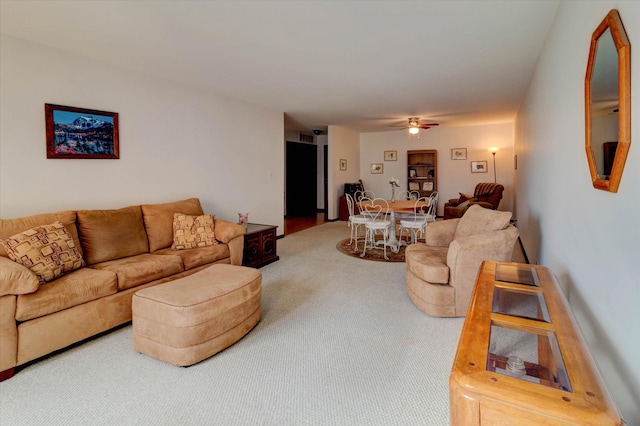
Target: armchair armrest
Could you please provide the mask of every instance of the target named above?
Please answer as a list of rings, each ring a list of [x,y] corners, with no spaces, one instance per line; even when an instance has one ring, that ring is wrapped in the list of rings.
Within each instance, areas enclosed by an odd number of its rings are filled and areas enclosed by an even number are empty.
[[[449,220],[433,222],[428,224],[425,230],[425,245],[430,246],[447,247],[453,240],[456,229],[458,225],[459,219],[451,219]]]
[[[451,206],[455,206],[454,207],[458,205],[458,198],[453,198],[455,199],[449,199],[447,203],[445,203]]]
[[[470,201],[469,203],[469,207],[472,205],[476,204],[481,206],[482,207],[490,209],[494,209],[492,204],[488,202],[480,201]]]
[[[519,234],[517,229],[509,225],[506,229],[478,234],[458,239],[452,242],[447,253],[447,265],[450,271],[449,285],[455,288],[456,294],[456,314],[464,315],[469,304],[479,269],[484,260],[511,261],[515,244]]]
[[[35,273],[22,265],[7,258],[0,255],[0,296],[12,294],[14,295],[34,293],[39,287],[39,280]]]

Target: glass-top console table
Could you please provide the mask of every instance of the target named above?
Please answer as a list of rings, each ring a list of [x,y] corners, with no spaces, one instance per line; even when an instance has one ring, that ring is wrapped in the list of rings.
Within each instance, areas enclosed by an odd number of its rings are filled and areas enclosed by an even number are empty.
[[[579,424],[616,425],[622,422],[611,400],[554,275],[549,269],[538,265],[485,261],[480,269],[470,307],[466,317],[450,378],[450,408],[452,425],[502,425]]]

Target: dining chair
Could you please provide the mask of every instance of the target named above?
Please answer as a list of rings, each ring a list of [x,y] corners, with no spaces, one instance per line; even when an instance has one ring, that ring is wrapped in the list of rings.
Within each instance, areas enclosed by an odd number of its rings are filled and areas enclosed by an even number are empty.
[[[398,200],[412,200],[414,201],[421,197],[418,191],[403,190],[398,193],[397,201]]]
[[[400,222],[399,236],[401,240],[405,229],[406,230],[411,233],[411,242],[416,244],[418,237],[422,237],[426,227],[430,223],[435,222],[437,209],[438,195],[437,191],[433,191],[429,197],[423,197],[418,199],[414,205],[413,214],[403,217]]]
[[[426,213],[428,217],[427,223],[428,221],[428,223],[437,221],[436,220],[437,211],[437,207],[439,196],[439,195],[437,191],[433,191],[429,197],[429,207]]]
[[[421,236],[429,220],[428,210],[432,207],[429,205],[430,197],[422,197],[417,199],[414,205],[412,213],[401,218],[399,230],[399,238],[401,241],[405,230],[410,233],[411,239],[411,243],[415,244],[418,240],[418,236]]]
[[[365,223],[366,231],[363,251],[360,256],[365,257],[367,248],[371,249],[378,248],[376,239],[377,235],[382,237],[382,244],[384,252],[384,259],[389,260],[386,253],[391,225],[391,221],[387,218],[389,213],[389,205],[386,199],[376,198],[378,199],[366,199],[360,202],[361,214],[371,220]]]
[[[361,225],[365,225],[370,219],[362,214],[355,214],[355,204],[356,202],[353,197],[349,194],[345,194],[349,214],[348,225],[350,229],[350,240],[349,245],[354,244],[354,238],[355,240],[355,251],[357,251],[357,247],[358,239],[359,234],[358,231]],[[362,196],[359,200],[363,200]]]

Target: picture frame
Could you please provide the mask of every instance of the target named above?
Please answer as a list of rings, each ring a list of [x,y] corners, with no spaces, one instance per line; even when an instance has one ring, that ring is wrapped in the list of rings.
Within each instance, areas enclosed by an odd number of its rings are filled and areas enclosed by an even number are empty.
[[[467,158],[467,148],[455,148],[451,149],[451,160],[466,160]]]
[[[431,181],[425,181],[424,183],[423,181],[422,190],[425,191],[432,191],[434,186],[434,183]]]
[[[392,150],[388,151],[384,151],[384,161],[397,161],[397,151],[395,150]]]
[[[372,163],[371,166],[371,171],[370,169],[371,174],[383,174],[383,164],[381,163]]]
[[[471,164],[471,172],[474,173],[487,173],[488,171],[487,161],[472,161]]]
[[[415,169],[409,169],[409,176],[410,178],[414,178],[417,177],[417,170]]]
[[[409,190],[412,191],[419,191],[420,189],[420,184],[419,182],[411,181],[409,183]]]
[[[346,171],[347,169],[347,160],[345,159],[340,159],[340,170],[342,171]]]
[[[45,117],[47,158],[86,159],[119,159],[119,118],[117,112],[111,112],[51,104],[45,104]]]

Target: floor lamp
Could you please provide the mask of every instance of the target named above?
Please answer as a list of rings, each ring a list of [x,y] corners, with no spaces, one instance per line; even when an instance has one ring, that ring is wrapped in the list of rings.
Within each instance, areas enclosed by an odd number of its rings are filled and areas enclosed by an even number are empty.
[[[493,157],[493,163],[494,179],[494,183],[496,183],[497,182],[496,177],[496,163],[495,161],[496,153],[499,149],[499,147],[490,147],[489,150],[492,153]]]

